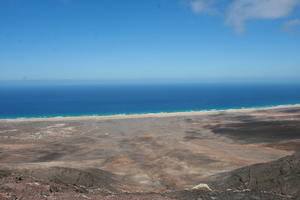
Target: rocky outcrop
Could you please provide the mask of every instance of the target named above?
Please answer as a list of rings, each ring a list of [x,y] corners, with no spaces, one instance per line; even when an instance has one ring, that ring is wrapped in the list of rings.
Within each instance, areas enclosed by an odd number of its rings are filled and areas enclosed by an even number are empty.
[[[248,190],[265,191],[279,194],[283,195],[296,196],[300,196],[300,153],[293,154],[295,155],[285,157],[275,161],[266,163],[258,164],[241,168],[227,173],[220,174],[216,176],[216,181],[212,184],[214,189],[221,190],[226,190],[230,189],[235,190]]]

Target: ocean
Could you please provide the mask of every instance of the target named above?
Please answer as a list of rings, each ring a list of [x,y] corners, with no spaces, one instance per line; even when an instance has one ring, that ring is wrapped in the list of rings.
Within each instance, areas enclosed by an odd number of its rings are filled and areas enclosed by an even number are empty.
[[[150,113],[173,112],[193,111],[259,107],[270,106],[296,104],[300,103],[300,84],[223,84],[188,84],[134,85],[91,85],[37,86],[0,86],[0,118],[4,119],[9,118],[53,117],[64,116],[110,115],[121,114],[133,114]]]

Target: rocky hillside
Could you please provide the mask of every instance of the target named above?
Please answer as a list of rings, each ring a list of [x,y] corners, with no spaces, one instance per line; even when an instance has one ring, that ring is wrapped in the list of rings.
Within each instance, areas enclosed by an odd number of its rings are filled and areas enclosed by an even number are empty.
[[[225,190],[229,188],[235,190],[251,190],[272,192],[273,193],[291,196],[300,196],[300,153],[297,153],[291,156],[288,156],[272,162],[254,165],[238,169],[231,172],[217,175],[216,179],[218,180],[211,184],[213,185],[214,189]]]
[[[289,199],[296,199],[300,197],[300,153],[297,153],[272,162],[253,165],[238,169],[228,173],[219,174],[213,177],[215,180],[209,183],[204,183],[193,189],[181,191],[167,191],[159,193],[144,193],[138,190],[137,186],[109,172],[97,169],[86,169],[84,170],[69,168],[54,167],[42,169],[12,171],[4,169],[0,171],[0,200],[15,200],[20,199],[24,200],[45,199],[93,199],[116,200],[137,199],[146,200],[150,199],[181,200],[203,200],[218,199],[222,200],[247,199],[259,200],[260,199],[276,199],[280,200]]]

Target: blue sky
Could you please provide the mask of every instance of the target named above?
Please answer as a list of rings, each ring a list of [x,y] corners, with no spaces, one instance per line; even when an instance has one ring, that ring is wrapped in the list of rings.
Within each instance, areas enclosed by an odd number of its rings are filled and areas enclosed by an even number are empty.
[[[0,0],[0,80],[60,80],[64,79],[79,80],[151,80],[162,79],[166,80],[247,79],[259,79],[285,80],[300,79],[300,0],[25,0]]]

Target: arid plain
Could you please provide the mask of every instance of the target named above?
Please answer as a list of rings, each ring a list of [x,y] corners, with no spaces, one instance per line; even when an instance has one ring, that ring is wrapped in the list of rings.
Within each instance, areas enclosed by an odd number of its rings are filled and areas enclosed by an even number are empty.
[[[51,167],[62,167],[73,168],[82,170],[95,169],[103,170],[110,173],[124,185],[117,188],[127,192],[159,192],[171,190],[179,190],[190,189],[200,183],[208,183],[214,179],[214,175],[257,163],[268,162],[294,153],[300,150],[300,106],[284,106],[271,108],[179,113],[97,117],[44,118],[34,119],[22,119],[0,120],[0,169],[37,171]]]

